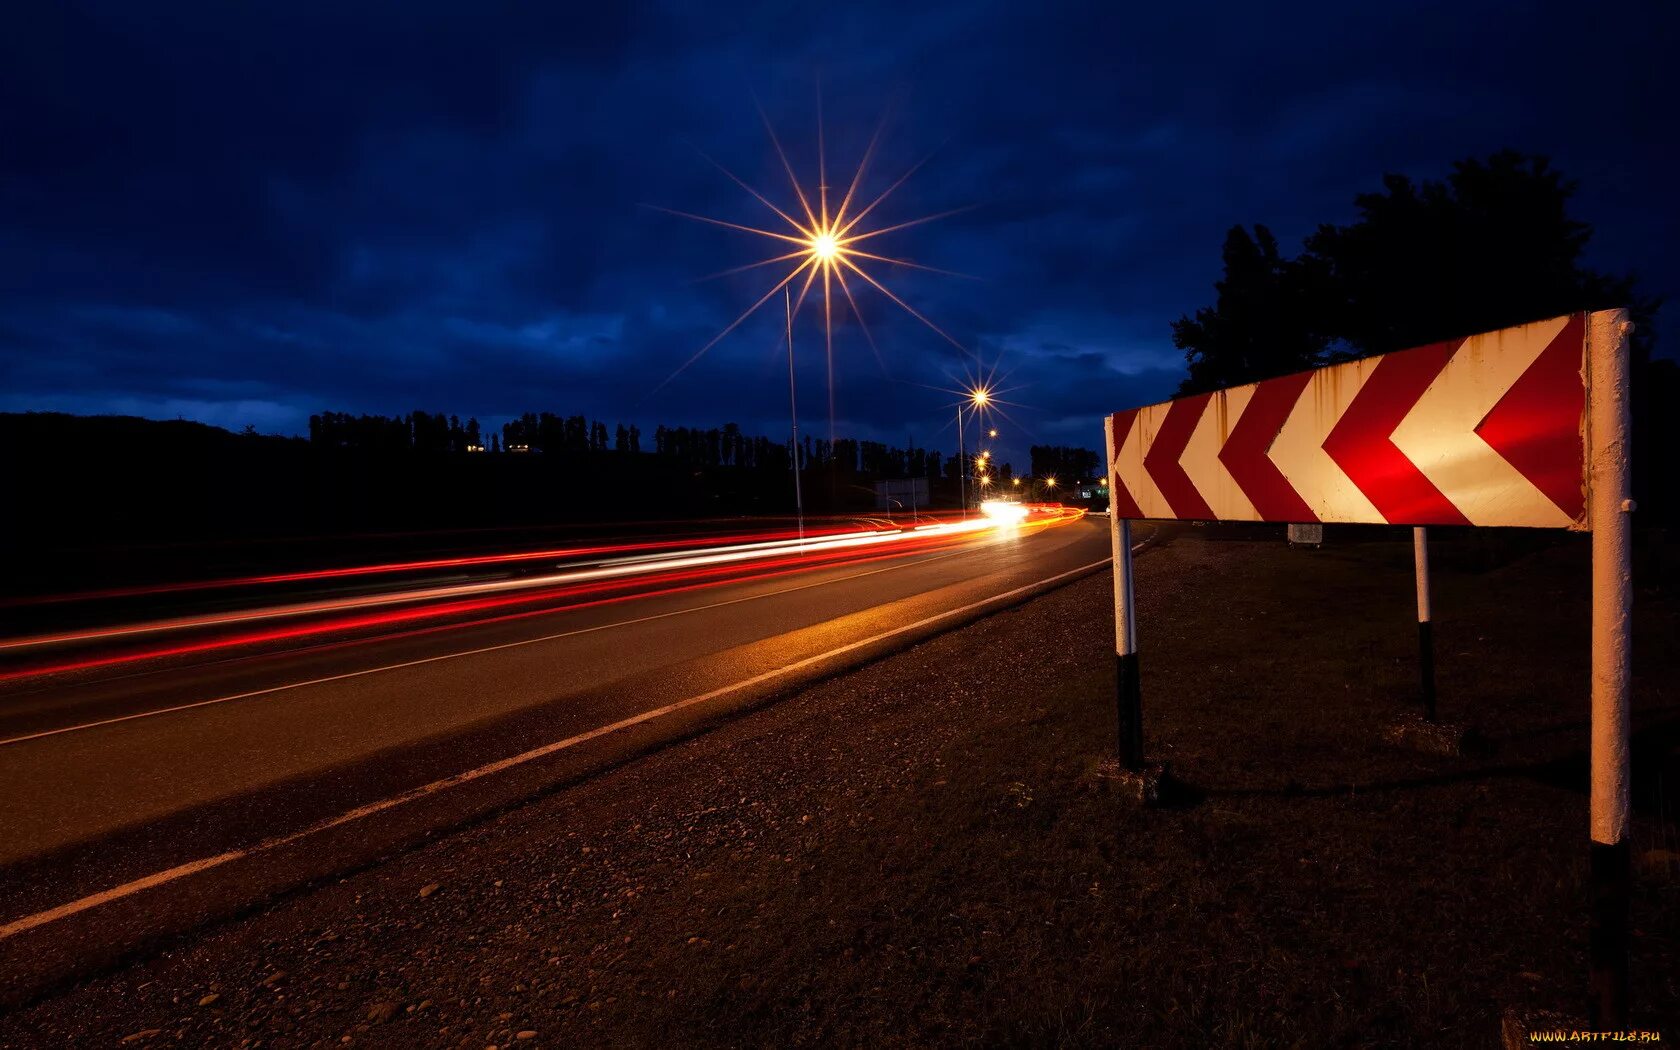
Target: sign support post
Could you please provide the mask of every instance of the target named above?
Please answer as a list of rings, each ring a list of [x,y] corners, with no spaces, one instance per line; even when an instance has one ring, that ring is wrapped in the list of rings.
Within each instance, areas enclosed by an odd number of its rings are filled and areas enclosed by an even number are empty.
[[[1130,520],[1114,519],[1110,525],[1115,562],[1116,668],[1118,756],[1121,768],[1138,773],[1144,769],[1142,731],[1141,692],[1136,633]]]
[[[1144,771],[1141,702],[1141,685],[1138,661],[1130,522],[1111,501],[1110,514],[1112,552],[1114,567],[1117,738],[1118,746],[1117,758],[1121,769],[1135,773]],[[1107,419],[1104,428],[1108,431],[1109,477],[1113,477],[1113,460],[1112,419]]]
[[[1413,529],[1415,571],[1416,578],[1420,684],[1424,721],[1433,723],[1436,718],[1436,698],[1429,567],[1426,528],[1420,526]]]
[[[1591,915],[1589,933],[1590,1026],[1604,1031],[1627,1027],[1631,880],[1628,830],[1630,815],[1630,708],[1629,695],[1632,604],[1631,559],[1630,428],[1628,340],[1631,326],[1624,309],[1589,315],[1586,340],[1588,383],[1587,456],[1592,558],[1590,866]]]
[[[965,444],[963,436],[963,416],[961,403],[956,409],[959,444],[959,498],[962,509],[962,519],[966,521],[968,516],[968,507],[966,495],[966,482],[967,462]]]

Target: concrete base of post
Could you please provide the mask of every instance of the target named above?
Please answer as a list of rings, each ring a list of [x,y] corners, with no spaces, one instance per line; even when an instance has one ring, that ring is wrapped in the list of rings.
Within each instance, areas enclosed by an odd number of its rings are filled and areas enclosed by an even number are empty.
[[[1383,738],[1389,744],[1418,752],[1449,757],[1466,757],[1486,750],[1485,740],[1473,729],[1447,722],[1429,721],[1417,715],[1408,715],[1392,723],[1384,729]]]
[[[1163,802],[1163,789],[1169,778],[1167,766],[1163,764],[1147,764],[1136,770],[1125,768],[1114,758],[1102,762],[1094,772],[1094,780],[1101,790],[1115,794],[1129,803],[1144,807],[1157,807]]]
[[[1303,547],[1316,550],[1323,546],[1323,524],[1289,524],[1286,528],[1287,544],[1293,548]]]

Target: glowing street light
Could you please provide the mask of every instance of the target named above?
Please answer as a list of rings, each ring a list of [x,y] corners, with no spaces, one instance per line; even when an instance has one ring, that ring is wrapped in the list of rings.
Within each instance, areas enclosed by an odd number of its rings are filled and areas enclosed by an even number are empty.
[[[968,465],[965,440],[963,434],[963,402],[958,401],[956,408],[956,414],[959,437],[959,492],[963,510],[963,516],[966,520],[968,507],[966,493],[966,480]],[[977,413],[984,409],[991,401],[991,391],[983,384],[969,388],[964,392],[968,402]]]
[[[961,277],[967,276],[876,251],[877,239],[967,210],[960,208],[884,225],[874,213],[923,163],[917,163],[866,204],[860,192],[883,127],[877,127],[838,206],[831,208],[819,101],[817,177],[814,193],[801,183],[763,109],[759,113],[798,206],[785,208],[710,158],[706,160],[765,207],[778,220],[766,228],[650,205],[661,212],[750,235],[773,246],[775,254],[711,275],[719,278],[769,267],[781,273],[776,283],[654,388],[656,393],[742,324],[779,291],[787,290],[790,321],[814,290],[821,295],[829,393],[830,440],[834,438],[834,312],[848,307],[878,360],[881,354],[861,314],[854,291],[865,284],[964,353],[968,350],[869,272],[890,267]],[[790,296],[793,284],[801,285],[797,298]]]
[[[831,263],[841,251],[837,235],[831,231],[823,231],[810,238],[809,243],[811,253],[820,261],[824,263]]]
[[[994,427],[988,431],[990,437],[995,438],[998,436],[998,431]]]

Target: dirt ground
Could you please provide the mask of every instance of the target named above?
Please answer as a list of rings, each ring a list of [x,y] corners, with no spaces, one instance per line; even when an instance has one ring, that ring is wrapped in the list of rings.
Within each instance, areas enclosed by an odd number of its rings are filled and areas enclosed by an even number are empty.
[[[1324,550],[1291,550],[1274,535],[1188,528],[1166,536],[1137,560],[1147,748],[1185,785],[1173,806],[1141,810],[1102,790],[1092,771],[1113,746],[1110,577],[1096,576],[836,679],[701,736],[199,935],[162,954],[0,1019],[0,1045],[372,1046],[961,1045],[1487,1047],[1506,1008],[1584,1009],[1586,957],[1587,556],[1584,539],[1478,534],[1443,538],[1434,548],[1441,716],[1480,728],[1493,747],[1475,758],[1433,757],[1385,744],[1382,728],[1413,705],[1416,643],[1409,543],[1402,535],[1331,534]],[[1646,545],[1636,619],[1634,1000],[1638,1025],[1680,1040],[1680,849],[1674,816],[1680,785],[1677,619],[1672,589],[1654,586],[1678,553]]]

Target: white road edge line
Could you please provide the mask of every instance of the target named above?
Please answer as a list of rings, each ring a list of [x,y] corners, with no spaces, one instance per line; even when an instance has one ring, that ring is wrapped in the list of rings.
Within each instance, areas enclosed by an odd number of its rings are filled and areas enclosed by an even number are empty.
[[[249,847],[200,858],[52,908],[13,920],[0,928],[0,941],[119,899],[240,859],[275,849],[352,822],[479,779],[719,697],[786,676],[829,659],[999,602],[1113,562],[1110,556],[1080,567],[824,652],[696,696],[690,697],[503,759],[353,809],[288,834],[262,840]]]
[[[929,563],[968,552],[964,550],[936,555],[834,579],[817,581],[763,594],[749,595],[725,601],[506,643],[349,672],[166,707],[80,724],[50,729],[0,740],[1,747],[54,736],[266,695],[442,661],[535,644],[724,607],[742,602],[773,597],[815,587],[835,584],[887,571]],[[571,611],[565,606],[552,611],[557,614]],[[470,622],[460,626],[472,627]]]

